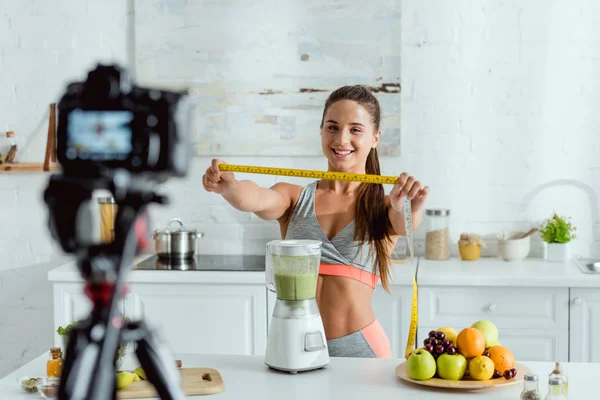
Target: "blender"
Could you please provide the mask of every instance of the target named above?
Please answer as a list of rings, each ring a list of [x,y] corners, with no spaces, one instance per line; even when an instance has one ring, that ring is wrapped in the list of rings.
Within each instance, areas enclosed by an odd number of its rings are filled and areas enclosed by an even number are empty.
[[[316,291],[321,253],[321,242],[312,240],[274,240],[266,244],[266,285],[277,297],[268,334],[265,364],[271,368],[292,373],[322,368],[329,364],[329,356],[324,329],[316,299]]]

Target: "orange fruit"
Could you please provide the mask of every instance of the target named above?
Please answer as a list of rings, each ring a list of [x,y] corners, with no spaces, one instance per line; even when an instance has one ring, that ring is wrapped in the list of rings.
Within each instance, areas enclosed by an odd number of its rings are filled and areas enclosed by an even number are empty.
[[[490,353],[490,358],[493,362],[496,370],[503,374],[505,370],[514,368],[515,364],[514,354],[507,348],[503,346],[498,345],[490,347],[487,351]]]
[[[469,363],[469,367],[470,375],[473,379],[478,380],[488,380],[492,378],[494,371],[495,366],[492,360],[485,356],[477,356],[472,359]]]
[[[482,333],[478,330],[474,328],[465,328],[458,334],[456,342],[457,347],[459,353],[463,355],[467,359],[476,357],[481,355],[485,350],[485,339]]]

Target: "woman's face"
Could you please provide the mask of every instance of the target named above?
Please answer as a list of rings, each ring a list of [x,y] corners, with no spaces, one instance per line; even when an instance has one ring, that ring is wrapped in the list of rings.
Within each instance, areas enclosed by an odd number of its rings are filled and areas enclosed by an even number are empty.
[[[341,100],[332,104],[325,114],[321,134],[323,151],[328,160],[330,169],[338,171],[360,173],[364,173],[366,160],[370,150],[377,145],[380,135],[380,131],[375,131],[375,127],[372,121],[372,117],[366,108],[354,101],[348,100]]]

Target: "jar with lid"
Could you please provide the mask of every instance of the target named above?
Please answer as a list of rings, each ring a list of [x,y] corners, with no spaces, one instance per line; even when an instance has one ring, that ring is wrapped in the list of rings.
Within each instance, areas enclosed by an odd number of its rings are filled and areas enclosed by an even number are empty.
[[[62,352],[61,348],[57,347],[58,348],[51,348],[50,351],[51,359],[47,361],[47,377],[60,377],[63,367],[64,361],[62,357]]]
[[[101,197],[97,199],[99,205],[100,213],[100,241],[103,243],[111,243],[114,239],[114,227],[115,219],[117,212],[117,205],[114,198],[110,197]]]
[[[450,210],[446,209],[425,209],[426,221],[425,220],[426,237],[426,245],[425,258],[431,260],[447,260],[450,256],[450,246],[449,223]]]
[[[568,397],[568,379],[566,375],[563,372],[560,362],[555,362],[555,366],[552,372],[550,373],[549,378],[550,379],[554,377],[560,377],[563,381],[563,387],[562,391],[565,396]]]
[[[520,398],[522,400],[541,400],[542,398],[541,394],[539,390],[538,380],[538,376],[534,374],[526,374],[524,377],[524,386]]]
[[[559,376],[553,376],[549,378],[547,395],[544,400],[566,400],[567,398],[564,392],[564,379]]]
[[[10,148],[7,153],[4,161],[7,163],[14,163],[16,155],[18,149],[18,145],[16,140],[14,131],[5,132],[10,144]]]

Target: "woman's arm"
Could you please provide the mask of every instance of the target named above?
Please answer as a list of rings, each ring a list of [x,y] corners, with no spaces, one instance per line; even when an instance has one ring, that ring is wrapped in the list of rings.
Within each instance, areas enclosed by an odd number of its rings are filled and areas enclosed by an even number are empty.
[[[284,183],[278,183],[270,188],[264,188],[259,186],[253,181],[246,180],[242,181],[236,181],[230,185],[230,189],[222,194],[225,199],[235,208],[242,211],[255,213],[259,218],[266,220],[277,220],[286,214],[292,203],[292,199],[290,191],[290,184]]]
[[[407,197],[411,200],[412,220],[412,230],[415,231],[420,225],[422,221],[422,211],[430,189],[426,186],[422,187],[420,182],[406,173],[402,173],[399,177],[397,182],[392,189],[389,196],[386,196],[386,205],[388,208],[388,216],[392,227],[395,233],[399,235],[406,236],[406,229],[404,224],[403,201],[403,197]]]
[[[291,188],[294,186],[286,183],[278,183],[269,188],[264,188],[249,180],[245,180],[239,181],[235,179],[233,173],[229,172],[221,171],[218,165],[224,163],[217,159],[213,159],[211,165],[202,178],[203,187],[208,191],[220,194],[235,208],[241,211],[254,213],[260,218],[267,220],[277,220],[286,214],[292,203]]]
[[[390,206],[388,209],[388,216],[393,230],[395,234],[402,236],[406,236],[406,229],[404,221],[404,215],[403,211],[397,211]],[[412,216],[412,231],[415,232],[422,222],[422,211],[420,210],[413,213]]]

